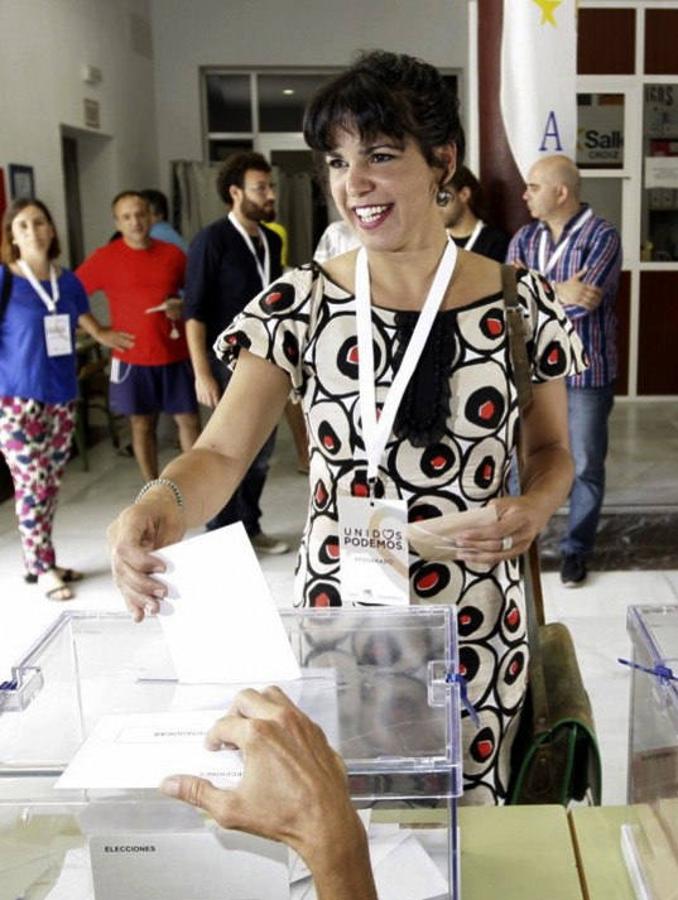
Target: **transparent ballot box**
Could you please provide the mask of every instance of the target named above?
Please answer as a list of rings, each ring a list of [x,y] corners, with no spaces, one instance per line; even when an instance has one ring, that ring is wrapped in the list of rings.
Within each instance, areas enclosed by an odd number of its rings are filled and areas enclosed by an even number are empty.
[[[678,679],[678,606],[635,606],[628,609],[627,626],[632,645],[632,678],[630,700],[628,803],[642,803],[678,797]]]
[[[413,879],[411,896],[459,898],[456,799],[462,792],[457,634],[453,607],[283,610],[281,617],[304,677],[280,686],[321,726],[346,763],[351,795],[364,820],[375,853],[377,881],[385,879],[380,896],[388,897],[401,867],[403,880]],[[117,835],[140,846],[152,838],[167,842],[184,833],[209,835],[228,846],[240,836],[220,831],[195,810],[152,791],[54,791],[53,784],[103,714],[227,708],[237,686],[178,684],[175,678],[159,621],[153,618],[135,625],[126,614],[67,612],[42,636],[13,669],[11,681],[0,686],[0,899],[49,895],[44,886],[64,877],[77,879],[78,853],[94,853],[99,840],[116,847]],[[117,876],[110,893],[97,884],[96,900],[135,900],[137,894]],[[306,897],[301,881],[280,896]],[[167,900],[183,897],[179,877],[173,884]],[[144,900],[155,896],[147,887],[137,895]],[[188,890],[186,900],[199,895]],[[412,869],[421,864],[421,877]],[[236,889],[225,896],[240,897]],[[432,893],[425,893],[428,877]]]

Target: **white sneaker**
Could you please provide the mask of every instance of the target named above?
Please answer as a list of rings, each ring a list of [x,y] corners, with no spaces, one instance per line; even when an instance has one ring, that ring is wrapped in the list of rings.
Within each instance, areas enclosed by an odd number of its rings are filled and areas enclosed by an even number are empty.
[[[256,552],[263,554],[274,555],[280,555],[289,552],[290,549],[289,544],[284,541],[274,538],[260,531],[257,535],[251,538],[251,542]]]

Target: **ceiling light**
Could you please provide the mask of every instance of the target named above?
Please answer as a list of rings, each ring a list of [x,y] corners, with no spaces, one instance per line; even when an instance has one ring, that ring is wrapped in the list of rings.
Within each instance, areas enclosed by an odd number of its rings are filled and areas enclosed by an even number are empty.
[[[285,95],[292,95],[295,93],[294,89],[293,89],[287,88],[289,89],[283,89],[282,93]]]

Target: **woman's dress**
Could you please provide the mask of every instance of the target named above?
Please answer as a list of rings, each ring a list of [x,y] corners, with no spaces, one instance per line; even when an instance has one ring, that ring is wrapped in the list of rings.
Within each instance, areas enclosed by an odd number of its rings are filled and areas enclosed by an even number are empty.
[[[482,506],[504,494],[518,433],[518,405],[510,364],[505,309],[501,292],[438,314],[416,371],[401,402],[394,429],[380,464],[376,495],[406,499],[409,522]],[[303,404],[310,442],[310,504],[297,564],[297,604],[303,606],[340,606],[337,494],[367,495],[366,466],[360,422],[355,299],[315,265],[292,271],[252,301],[217,341],[216,351],[228,361],[242,346],[282,368],[290,377],[294,396]],[[457,604],[461,669],[467,681],[469,697],[481,718],[478,730],[465,714],[461,722],[464,747],[465,803],[499,803],[505,795],[511,743],[525,692],[528,659],[524,607],[518,559],[491,567],[422,559],[410,553],[410,598],[414,604]],[[582,347],[549,285],[534,273],[521,272],[518,287],[533,382],[540,383],[582,369]],[[376,402],[383,404],[419,314],[372,306]]]

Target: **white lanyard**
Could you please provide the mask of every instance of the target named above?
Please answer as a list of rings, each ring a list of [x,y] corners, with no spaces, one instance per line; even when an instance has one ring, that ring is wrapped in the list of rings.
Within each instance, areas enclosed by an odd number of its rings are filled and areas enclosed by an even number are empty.
[[[360,405],[363,435],[367,461],[367,477],[369,482],[376,478],[379,463],[391,433],[402,397],[419,361],[436,316],[444,298],[453,274],[457,258],[457,245],[448,237],[447,246],[435,274],[434,279],[397,373],[393,381],[377,424],[375,381],[371,309],[371,296],[367,252],[363,247],[357,253],[355,277],[356,322],[358,336]]]
[[[544,229],[541,235],[539,247],[539,273],[545,276],[552,270],[563,254],[570,240],[576,232],[580,230],[593,213],[590,207],[582,213],[569,230],[565,237],[551,255],[547,262],[546,255],[546,247],[548,240],[548,226],[544,224]]]
[[[467,251],[471,251],[477,240],[484,226],[484,222],[482,220],[478,220],[472,232],[465,243],[463,248]]]
[[[243,238],[254,258],[262,284],[262,289],[266,289],[270,283],[270,252],[268,243],[261,228],[258,228],[259,236],[264,248],[264,259],[263,268],[251,237],[239,221],[233,212],[230,212],[228,216],[229,220]]]
[[[50,263],[50,279],[52,296],[49,296],[35,275],[26,261],[22,259],[17,259],[17,265],[47,308],[50,313],[55,314],[60,295],[55,267]]]

